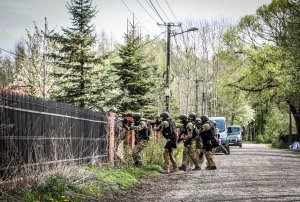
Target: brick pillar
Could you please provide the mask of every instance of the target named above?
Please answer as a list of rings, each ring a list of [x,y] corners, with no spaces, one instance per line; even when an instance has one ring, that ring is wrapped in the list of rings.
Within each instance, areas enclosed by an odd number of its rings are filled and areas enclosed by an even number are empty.
[[[108,112],[108,151],[109,163],[114,163],[114,151],[115,135],[115,128],[114,130],[115,124],[115,113],[111,112]]]
[[[135,135],[133,130],[128,130],[130,131],[126,131],[125,148],[126,156],[128,159],[129,152],[134,146],[135,139]],[[131,117],[127,117],[125,118],[129,121],[133,121],[133,118]]]

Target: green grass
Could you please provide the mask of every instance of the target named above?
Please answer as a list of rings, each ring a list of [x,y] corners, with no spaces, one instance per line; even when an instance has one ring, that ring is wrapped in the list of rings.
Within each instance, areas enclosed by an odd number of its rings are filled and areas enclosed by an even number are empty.
[[[56,201],[61,202],[76,201],[74,202],[88,201],[92,198],[98,200],[104,197],[112,199],[116,199],[121,191],[122,190],[130,188],[141,182],[141,178],[155,175],[161,166],[157,165],[147,165],[143,168],[139,168],[126,165],[119,165],[115,166],[91,166],[81,167],[75,168],[81,171],[72,174],[68,173],[68,176],[61,174],[51,174],[46,178],[44,183],[19,191],[14,190],[13,195],[21,201],[28,202]]]
[[[62,202],[75,201],[73,202],[90,201],[99,201],[104,198],[117,199],[122,191],[122,190],[130,188],[140,183],[142,178],[155,175],[160,168],[163,162],[163,155],[165,140],[163,139],[156,139],[158,140],[151,139],[148,145],[142,153],[143,162],[146,166],[143,168],[133,167],[131,161],[129,160],[123,164],[118,164],[114,166],[76,166],[67,171],[56,174],[51,174],[39,184],[19,191],[14,190],[12,195],[21,201],[28,202],[55,201]],[[174,154],[178,160],[182,158],[182,147],[181,145],[177,151],[176,149]]]

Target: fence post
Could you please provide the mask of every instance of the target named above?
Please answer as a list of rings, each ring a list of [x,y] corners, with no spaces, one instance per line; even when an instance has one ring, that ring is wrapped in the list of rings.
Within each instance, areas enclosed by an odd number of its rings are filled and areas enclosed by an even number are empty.
[[[134,147],[135,139],[134,131],[132,130],[128,130],[130,131],[126,131],[125,148],[125,153],[126,158],[130,158],[129,153],[130,155],[130,150]],[[131,117],[127,117],[125,118],[129,121],[133,121],[133,118]]]
[[[115,124],[115,113],[111,112],[108,112],[108,149],[109,163],[114,163],[114,151],[115,135],[115,128],[114,130]]]

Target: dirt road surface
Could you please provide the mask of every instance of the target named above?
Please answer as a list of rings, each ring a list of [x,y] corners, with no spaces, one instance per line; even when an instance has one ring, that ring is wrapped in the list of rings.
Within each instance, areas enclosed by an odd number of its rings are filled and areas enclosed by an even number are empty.
[[[300,201],[300,153],[286,150],[270,149],[264,145],[252,144],[244,144],[243,148],[235,147],[231,147],[231,155],[226,155],[220,154],[216,156],[217,170],[209,171],[204,169],[205,165],[202,165],[203,170],[199,171],[180,172],[179,174],[159,175],[148,179],[138,186],[126,192],[120,201],[214,201]]]

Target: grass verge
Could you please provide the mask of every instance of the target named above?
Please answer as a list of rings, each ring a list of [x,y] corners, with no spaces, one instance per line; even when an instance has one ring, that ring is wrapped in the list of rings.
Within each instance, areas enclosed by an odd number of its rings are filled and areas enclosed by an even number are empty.
[[[21,190],[16,190],[0,194],[0,201],[13,201],[36,202],[49,202],[53,201],[62,202],[67,202],[71,201],[80,202],[87,201],[112,200],[118,197],[122,190],[130,188],[139,183],[143,177],[152,176],[156,174],[160,167],[157,165],[147,165],[143,168],[139,168],[126,165],[120,165],[116,166],[86,166],[84,167],[80,166],[74,167],[70,170],[62,172],[51,174],[41,183]]]

